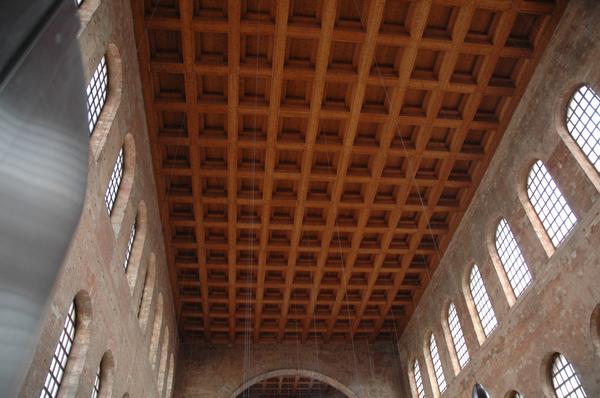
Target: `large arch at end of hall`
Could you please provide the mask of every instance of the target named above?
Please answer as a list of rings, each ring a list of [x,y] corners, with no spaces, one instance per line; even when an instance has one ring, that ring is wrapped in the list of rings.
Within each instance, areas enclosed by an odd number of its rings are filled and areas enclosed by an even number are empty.
[[[251,378],[238,387],[230,396],[230,398],[237,398],[239,394],[243,393],[246,390],[256,384],[270,378],[286,376],[298,376],[313,379],[327,384],[344,394],[349,398],[359,398],[357,394],[352,391],[347,387],[338,381],[327,375],[315,371],[303,369],[277,369],[260,374]]]

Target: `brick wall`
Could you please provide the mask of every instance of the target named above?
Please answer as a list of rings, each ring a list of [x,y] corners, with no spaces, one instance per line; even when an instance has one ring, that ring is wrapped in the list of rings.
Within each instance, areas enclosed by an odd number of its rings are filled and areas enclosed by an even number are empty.
[[[109,72],[109,87],[107,100],[90,140],[89,167],[86,197],[81,219],[59,275],[46,314],[46,319],[31,367],[23,384],[20,397],[39,396],[70,304],[76,296],[77,326],[74,344],[58,396],[89,397],[98,367],[102,359],[102,376],[100,396],[158,397],[170,395],[176,359],[178,340],[174,311],[157,202],[141,90],[130,6],[128,1],[85,0],[80,9],[82,27],[79,34],[85,77],[88,82],[101,58],[106,53]],[[104,201],[104,194],[117,156],[122,145],[125,151],[124,174],[113,212],[109,217]],[[127,270],[123,266],[129,238],[134,219],[136,223],[136,235]]]
[[[474,199],[398,344],[406,396],[415,396],[412,368],[415,359],[419,360],[426,396],[439,397],[429,352],[429,335],[434,332],[448,389],[442,396],[453,397],[468,396],[475,380],[483,383],[494,397],[509,397],[512,391],[518,391],[526,397],[553,396],[550,373],[551,362],[555,353],[561,353],[574,365],[588,396],[600,396],[599,318],[600,288],[600,252],[597,247],[600,237],[600,177],[568,135],[565,124],[566,108],[572,94],[582,83],[588,83],[596,92],[600,92],[600,69],[597,62],[600,49],[600,3],[590,0],[577,0],[570,3],[510,124]],[[576,226],[562,244],[554,248],[527,199],[526,184],[529,168],[538,159],[543,161],[578,219]],[[513,294],[495,249],[495,231],[498,221],[503,217],[507,219],[533,276],[533,283],[517,299]],[[498,327],[486,338],[482,331],[468,290],[468,278],[471,266],[478,265],[498,320]],[[449,302],[455,303],[471,358],[470,362],[460,371],[445,322]]]
[[[343,393],[349,398],[361,397],[396,398],[401,394],[399,375],[399,363],[394,344],[390,342],[383,342],[368,344],[363,340],[350,343],[316,343],[310,340],[306,343],[255,344],[211,345],[196,343],[187,343],[182,345],[174,397],[216,398],[235,398],[248,387],[265,379],[281,375],[289,376],[298,375],[325,382]]]

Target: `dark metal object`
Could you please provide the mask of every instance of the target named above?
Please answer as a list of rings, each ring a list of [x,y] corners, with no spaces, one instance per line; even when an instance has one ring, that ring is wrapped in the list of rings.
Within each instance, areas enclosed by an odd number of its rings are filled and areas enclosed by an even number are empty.
[[[473,388],[472,394],[472,398],[491,398],[487,391],[485,390],[483,386],[478,383],[476,383]]]
[[[29,0],[25,1],[4,1],[0,6],[0,388],[2,397],[16,396],[30,362],[38,339],[46,305],[67,248],[80,216],[85,193],[88,161],[88,132],[85,108],[86,98],[79,47],[76,38],[80,23],[74,1]],[[40,379],[40,389],[44,381]]]

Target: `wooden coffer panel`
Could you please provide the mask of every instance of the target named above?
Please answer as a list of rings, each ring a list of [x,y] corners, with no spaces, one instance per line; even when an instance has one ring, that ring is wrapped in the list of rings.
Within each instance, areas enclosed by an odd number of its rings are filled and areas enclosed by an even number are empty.
[[[168,261],[181,333],[187,339],[202,338],[215,343],[252,337],[254,342],[308,339],[392,338],[402,331],[470,201],[565,5],[563,1],[475,0],[400,1],[396,0],[272,0],[132,0],[144,97]]]

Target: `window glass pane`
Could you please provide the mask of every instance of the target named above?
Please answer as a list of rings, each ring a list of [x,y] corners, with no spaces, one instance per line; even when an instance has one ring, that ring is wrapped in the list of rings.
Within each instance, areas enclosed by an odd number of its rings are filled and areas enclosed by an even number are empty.
[[[121,148],[114,166],[105,195],[105,204],[110,215],[111,214],[115,202],[122,178],[123,172],[123,163],[124,159],[123,148]]]
[[[415,360],[414,365],[414,371],[415,383],[417,391],[418,398],[425,398],[424,388],[419,364],[417,360]]]
[[[497,325],[497,320],[490,300],[479,271],[477,265],[474,265],[470,275],[470,289],[476,308],[479,317],[486,337],[490,335]]]
[[[532,204],[535,211],[543,225],[554,246],[557,247],[571,231],[576,223],[577,219],[551,176],[542,161],[538,160],[533,166],[529,174],[527,187],[528,197]]]
[[[592,163],[598,172],[600,172],[600,98],[591,87],[584,85],[574,94],[569,104],[567,112],[567,128],[570,134],[591,163]]]
[[[461,369],[468,363],[470,358],[461,325],[460,324],[455,305],[452,302],[449,307],[448,316],[448,322],[450,331],[458,361]]]
[[[73,344],[75,333],[75,327],[76,315],[74,302],[72,302],[67,314],[65,322],[51,361],[50,367],[45,380],[44,385],[40,394],[40,398],[56,398],[66,367],[67,363]]]
[[[531,283],[532,278],[513,233],[505,218],[499,222],[496,232],[495,244],[501,262],[506,273],[514,293],[518,298],[524,290]]]
[[[108,76],[107,66],[105,56],[103,56],[98,65],[87,87],[87,102],[88,124],[90,134],[91,134],[98,120],[100,114],[105,103],[107,94]],[[78,3],[80,6],[83,0]],[[80,0],[75,0],[76,4]]]
[[[97,398],[100,390],[100,367],[99,367],[96,373],[95,380],[92,389],[91,398]]]
[[[574,368],[568,360],[562,354],[558,354],[555,358],[552,367],[552,380],[553,386],[558,398],[586,398],[587,396],[583,388]]]
[[[132,250],[136,232],[136,223],[134,220],[131,231],[129,239],[125,258],[123,266],[124,266],[125,272],[127,269],[129,264],[129,260],[131,255]]]
[[[447,385],[446,384],[445,378],[436,342],[434,335],[432,333],[430,340],[430,352],[433,366],[437,384],[440,393],[443,393],[446,389]]]

